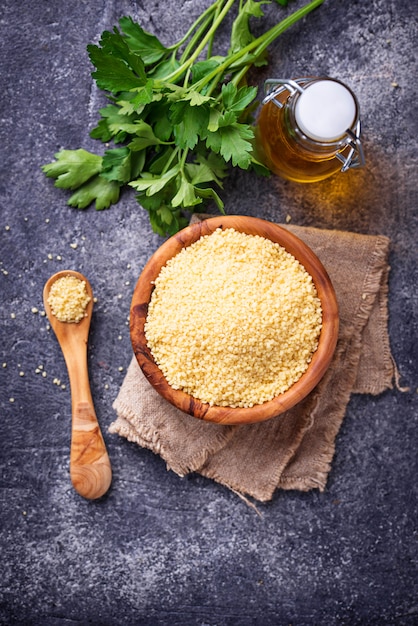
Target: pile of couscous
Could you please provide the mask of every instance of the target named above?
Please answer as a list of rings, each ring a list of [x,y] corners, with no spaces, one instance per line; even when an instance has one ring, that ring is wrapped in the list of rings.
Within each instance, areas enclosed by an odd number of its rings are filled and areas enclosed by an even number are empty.
[[[51,308],[52,312],[57,319],[62,322],[77,323],[86,315],[86,308],[91,299],[87,292],[86,283],[75,276],[71,275],[67,275],[58,279],[52,284],[47,301]]]
[[[168,261],[157,277],[149,305],[145,329],[146,340],[155,361],[171,387],[182,390],[205,403],[218,406],[247,407],[263,403],[286,391],[306,370],[317,347],[321,329],[322,315],[321,306],[313,280],[300,263],[280,245],[259,236],[245,234],[230,228],[225,230],[218,229],[210,235],[201,238]]]

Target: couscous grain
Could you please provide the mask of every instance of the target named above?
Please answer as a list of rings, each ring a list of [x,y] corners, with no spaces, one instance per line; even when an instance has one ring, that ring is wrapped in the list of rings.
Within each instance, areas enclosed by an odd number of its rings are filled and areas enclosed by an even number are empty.
[[[157,277],[149,305],[145,329],[146,340],[154,358],[171,387],[182,390],[205,403],[218,406],[247,407],[263,403],[284,392],[301,377],[307,368],[317,347],[322,321],[321,306],[313,280],[300,263],[280,245],[262,237],[242,233],[231,229],[218,229],[210,235],[201,238],[168,261]]]
[[[75,276],[67,275],[56,280],[51,286],[50,292],[47,300],[55,317],[62,322],[78,323],[86,315],[85,310],[91,299],[87,292],[86,283]]]

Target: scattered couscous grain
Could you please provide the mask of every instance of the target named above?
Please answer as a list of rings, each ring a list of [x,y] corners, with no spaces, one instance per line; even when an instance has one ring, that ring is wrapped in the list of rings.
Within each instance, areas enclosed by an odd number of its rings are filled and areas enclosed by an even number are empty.
[[[201,238],[168,261],[157,277],[149,305],[145,329],[146,340],[155,360],[171,387],[182,390],[210,405],[237,407],[249,407],[266,402],[289,389],[305,372],[317,347],[322,323],[321,304],[312,278],[298,261],[280,245],[262,237],[241,233],[230,228],[225,230],[218,229],[210,235]]]
[[[52,312],[60,322],[78,323],[86,314],[85,310],[91,299],[87,292],[86,283],[75,276],[67,275],[58,279],[52,284],[48,298],[48,303],[51,307]]]

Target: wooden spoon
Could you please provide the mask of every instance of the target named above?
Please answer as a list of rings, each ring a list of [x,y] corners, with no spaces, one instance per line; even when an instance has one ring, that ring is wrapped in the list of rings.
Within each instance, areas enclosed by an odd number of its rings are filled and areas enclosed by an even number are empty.
[[[59,272],[52,276],[45,284],[43,295],[45,311],[62,350],[67,367],[70,381],[72,404],[72,422],[70,464],[70,474],[72,483],[76,491],[86,499],[96,499],[105,494],[109,488],[112,477],[110,461],[105,444],[95,412],[89,382],[87,362],[87,349],[88,337],[93,307],[93,295],[90,283],[83,275],[75,271],[68,270]],[[87,294],[91,297],[86,309],[86,315],[79,323],[62,322],[54,315],[48,302],[48,297],[52,284],[58,279],[69,275],[74,276],[86,283]]]

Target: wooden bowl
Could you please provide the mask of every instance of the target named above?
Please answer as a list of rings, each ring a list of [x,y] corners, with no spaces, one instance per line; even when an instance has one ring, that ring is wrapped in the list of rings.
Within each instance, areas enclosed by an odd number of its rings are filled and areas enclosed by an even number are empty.
[[[170,238],[156,251],[145,266],[136,285],[133,295],[130,314],[130,331],[133,350],[140,368],[154,389],[175,407],[190,415],[207,421],[225,424],[239,424],[260,422],[278,415],[289,409],[306,397],[322,378],[330,363],[336,346],[339,325],[337,301],[334,290],[326,270],[311,249],[297,237],[282,227],[262,219],[242,216],[224,216],[211,218],[187,227]],[[211,406],[179,390],[174,390],[167,382],[164,376],[154,361],[145,337],[144,328],[150,299],[154,287],[153,283],[162,268],[168,260],[203,236],[210,234],[218,228],[232,228],[238,231],[253,235],[259,235],[278,243],[296,258],[313,278],[322,307],[322,328],[317,349],[307,369],[300,379],[285,392],[265,403],[248,408],[238,408]]]

